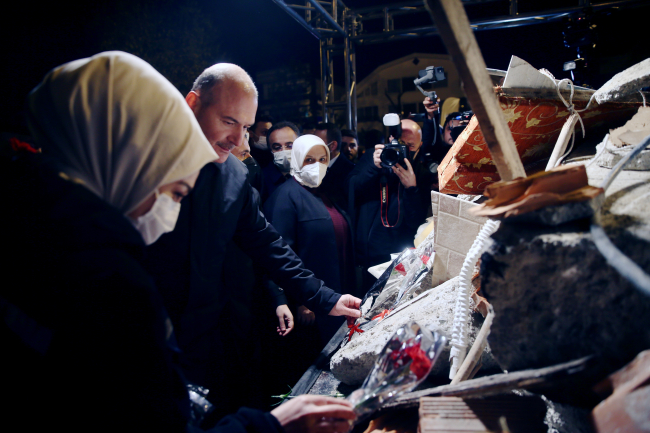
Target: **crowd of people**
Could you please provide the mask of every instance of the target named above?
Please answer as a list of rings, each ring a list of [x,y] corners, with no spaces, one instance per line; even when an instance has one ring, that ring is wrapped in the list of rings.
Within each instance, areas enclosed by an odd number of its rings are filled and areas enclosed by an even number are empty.
[[[428,214],[431,189],[438,183],[435,168],[449,148],[445,129],[457,113],[437,129],[437,103],[424,100],[428,115],[422,128],[413,120],[403,119],[401,140],[409,154],[390,168],[381,162],[385,139],[375,136],[362,147],[356,132],[326,122],[302,126],[257,115],[258,94],[250,75],[234,64],[216,64],[202,72],[185,98],[146,62],[126,53],[108,52],[62,65],[51,71],[29,96],[28,119],[33,140],[4,143],[1,156],[3,183],[8,186],[7,242],[11,255],[3,264],[5,272],[20,281],[0,288],[0,305],[4,320],[0,328],[11,374],[3,387],[7,409],[35,428],[63,425],[69,430],[88,429],[100,422],[103,428],[190,431],[197,429],[260,432],[347,431],[355,413],[346,401],[327,397],[299,396],[266,413],[268,391],[296,381],[345,320],[360,317],[360,300],[372,283],[367,268],[389,260],[391,254],[413,245],[414,234]],[[186,385],[190,383],[207,388],[215,410],[201,423],[192,413]]]

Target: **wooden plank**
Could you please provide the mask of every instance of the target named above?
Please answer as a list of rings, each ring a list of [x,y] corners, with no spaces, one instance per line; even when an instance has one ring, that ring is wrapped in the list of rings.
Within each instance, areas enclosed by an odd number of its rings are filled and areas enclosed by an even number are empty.
[[[455,385],[444,385],[405,394],[399,397],[394,401],[387,404],[382,409],[397,407],[410,407],[418,405],[421,397],[432,396],[481,397],[506,393],[516,389],[539,389],[563,382],[586,371],[590,365],[597,363],[596,359],[589,357],[588,357],[549,367],[495,375],[465,381]]]
[[[463,83],[465,92],[478,121],[495,165],[502,180],[511,180],[518,177],[526,177],[523,165],[519,156],[511,133],[506,123],[497,101],[487,69],[479,48],[460,0],[426,0],[425,5],[430,13],[447,49],[453,60]]]
[[[483,399],[464,399],[456,397],[423,397],[420,401],[419,413],[420,417],[419,428],[420,433],[457,432],[476,433],[503,432],[503,427],[507,426],[508,431],[513,433],[526,432],[524,433],[546,432],[547,428],[544,424],[544,419],[546,412],[546,404],[537,396],[518,396],[510,394],[502,396]]]

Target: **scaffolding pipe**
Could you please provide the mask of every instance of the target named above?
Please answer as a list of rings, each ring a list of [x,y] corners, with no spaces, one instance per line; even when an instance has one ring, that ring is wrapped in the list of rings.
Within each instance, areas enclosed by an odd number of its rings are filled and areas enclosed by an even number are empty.
[[[327,68],[328,64],[327,59],[327,51],[323,47],[327,41],[322,40],[320,41],[321,57],[321,92],[322,110],[322,114],[323,122],[327,122],[327,76],[328,78]]]
[[[320,40],[321,36],[318,31],[317,31],[306,22],[297,12],[292,9],[282,0],[273,0],[276,4],[286,12],[293,18],[304,28],[311,34],[315,37]]]
[[[344,37],[345,33],[341,27],[338,24],[320,4],[317,0],[308,0],[323,16],[323,17],[340,35]],[[273,0],[278,1],[280,0]]]
[[[349,26],[348,21],[345,16],[343,22],[346,37],[345,35],[344,42],[344,60],[345,82],[346,89],[345,93],[346,109],[346,123],[348,129],[352,129],[352,111],[351,96],[349,91],[351,88],[351,84],[350,55],[350,49]]]

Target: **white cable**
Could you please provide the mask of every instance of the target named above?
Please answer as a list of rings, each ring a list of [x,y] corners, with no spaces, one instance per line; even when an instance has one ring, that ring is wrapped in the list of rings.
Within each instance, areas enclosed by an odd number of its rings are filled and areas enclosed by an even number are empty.
[[[486,248],[486,241],[498,228],[501,222],[492,220],[488,220],[480,231],[465,258],[463,265],[459,274],[460,278],[454,312],[454,321],[452,329],[452,334],[450,356],[451,365],[449,378],[453,379],[465,358],[468,344],[468,324],[470,316],[470,311],[469,307],[471,280],[476,262]]]

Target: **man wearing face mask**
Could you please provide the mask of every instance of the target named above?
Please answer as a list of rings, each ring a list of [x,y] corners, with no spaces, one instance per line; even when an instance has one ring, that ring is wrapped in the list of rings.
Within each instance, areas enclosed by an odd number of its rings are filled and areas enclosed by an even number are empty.
[[[316,126],[315,135],[322,139],[328,147],[331,157],[328,167],[328,175],[323,181],[321,191],[342,209],[347,211],[348,201],[348,194],[346,186],[346,178],[353,169],[354,165],[347,157],[340,157],[342,138],[341,130],[331,123],[321,123]]]
[[[289,176],[291,157],[291,151],[293,143],[298,137],[300,133],[298,127],[291,122],[285,121],[276,124],[268,130],[268,147],[273,158],[273,162],[262,169],[265,188],[262,194],[262,203],[264,203],[279,186],[284,183]]]
[[[268,132],[271,128],[273,124],[273,117],[266,115],[261,115],[256,117],[255,123],[250,127],[250,136],[249,141],[251,154],[262,168],[265,167],[273,162],[272,156],[268,153]]]
[[[388,261],[391,253],[401,252],[405,247],[413,247],[413,240],[418,227],[425,221],[427,210],[430,203],[430,194],[433,178],[427,167],[417,158],[422,142],[422,131],[417,123],[409,119],[401,120],[402,128],[401,140],[408,148],[409,156],[404,162],[392,167],[386,176],[387,182],[386,189],[388,198],[386,203],[382,203],[380,198],[382,170],[380,157],[384,144],[376,144],[374,152],[366,152],[349,176],[348,180],[351,193],[350,206],[354,211],[352,219],[354,224],[356,263],[363,268],[363,286],[366,290],[372,285],[373,279],[366,271],[368,267]]]
[[[342,296],[329,289],[307,269],[260,212],[258,195],[247,180],[247,168],[235,158],[229,158],[232,149],[240,145],[248,128],[254,123],[254,115],[257,109],[257,91],[249,75],[240,67],[230,64],[217,64],[205,70],[197,79],[186,100],[205,136],[219,156],[219,162],[209,163],[201,170],[192,193],[182,202],[180,214],[174,231],[163,236],[149,250],[151,269],[175,328],[185,374],[189,380],[213,390],[207,397],[215,404],[213,420],[233,411],[249,401],[250,387],[262,387],[264,383],[246,383],[250,378],[245,336],[249,335],[251,323],[242,319],[240,293],[224,285],[225,275],[234,271],[224,267],[227,244],[231,239],[281,287],[319,315],[351,315],[358,318],[360,300],[347,295]]]

